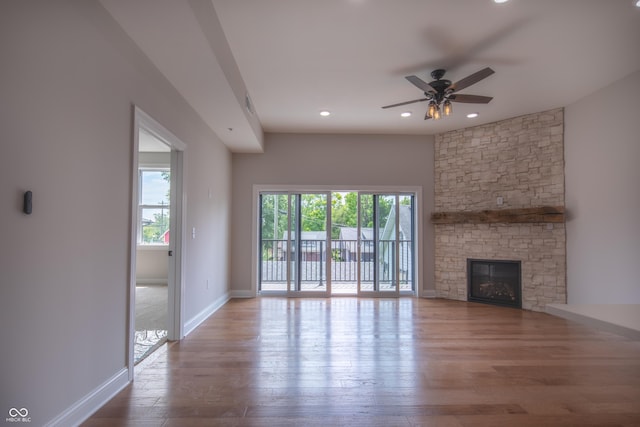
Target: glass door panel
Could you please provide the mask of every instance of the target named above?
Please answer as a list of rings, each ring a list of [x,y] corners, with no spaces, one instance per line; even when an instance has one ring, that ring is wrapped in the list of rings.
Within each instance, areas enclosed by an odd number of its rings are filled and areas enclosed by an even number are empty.
[[[359,291],[368,291],[370,292],[375,290],[376,276],[376,272],[375,265],[377,249],[374,229],[375,225],[374,204],[374,195],[361,193],[359,196],[359,204],[358,245],[359,253]]]
[[[415,289],[415,278],[414,274],[415,268],[415,262],[413,254],[415,253],[414,238],[415,223],[414,206],[414,195],[401,194],[399,197],[399,211],[398,257],[398,279],[400,292],[413,292]]]
[[[299,239],[297,231],[299,220],[299,198],[297,194],[289,195],[288,206],[288,213],[289,211],[287,230],[285,233],[286,243],[288,250],[288,261],[287,259],[288,272],[287,276],[288,282],[288,290],[294,292],[299,290],[300,282],[298,275],[300,263],[299,250]]]
[[[377,292],[394,293],[398,292],[397,279],[397,221],[398,217],[397,212],[397,195],[374,195],[375,204],[377,241],[376,274],[377,282],[375,288]]]
[[[260,194],[260,255],[259,272],[260,276],[259,291],[286,291],[288,279],[287,266],[290,255],[287,238],[289,226],[288,221],[289,211],[288,194]]]
[[[328,225],[328,204],[329,198],[327,193],[315,194],[306,193],[292,195],[292,201],[295,206],[292,210],[291,221],[292,221],[291,234],[295,239],[292,244],[296,249],[295,263],[293,263],[289,291],[294,292],[324,293],[328,292],[327,267],[330,262],[330,251],[327,244],[329,240]]]
[[[356,295],[357,290],[358,262],[357,258],[358,232],[358,192],[332,192],[331,198],[331,294]]]

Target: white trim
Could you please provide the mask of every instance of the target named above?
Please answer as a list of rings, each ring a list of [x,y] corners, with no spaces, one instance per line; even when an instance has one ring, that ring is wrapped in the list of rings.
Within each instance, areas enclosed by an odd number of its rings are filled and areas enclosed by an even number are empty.
[[[170,248],[168,244],[138,244],[137,246],[137,250],[140,251],[166,251]]]
[[[628,325],[620,324],[620,316],[603,316],[598,314],[597,305],[592,306],[591,310],[580,310],[581,305],[561,304],[546,304],[545,309],[546,313],[572,321],[580,323],[589,327],[601,330],[626,337],[633,340],[640,340],[640,329],[632,327],[634,322],[626,322]],[[612,304],[611,310],[620,312],[637,313],[639,305],[627,304],[621,305],[627,310],[621,310],[616,304]],[[636,319],[636,316],[631,317]],[[607,305],[601,305],[606,307]]]
[[[179,138],[169,131],[157,121],[138,107],[134,105],[134,112],[137,125],[133,131],[137,131],[138,127],[142,127],[156,137],[169,146],[179,151],[185,151],[187,148],[186,144],[179,139]]]
[[[183,314],[185,309],[184,302],[184,286],[185,280],[184,271],[186,240],[186,225],[184,221],[186,209],[186,193],[184,189],[184,152],[177,150],[172,145],[171,156],[171,193],[175,195],[175,200],[171,204],[171,225],[170,229],[174,235],[171,239],[169,250],[173,250],[173,262],[169,262],[169,303],[171,308],[168,312],[168,340],[181,340],[184,336]]]
[[[184,336],[186,336],[195,330],[198,326],[219,309],[223,306],[231,299],[230,294],[227,292],[224,294],[203,310],[191,319],[185,323],[184,330]]]
[[[133,128],[132,167],[131,221],[130,230],[130,252],[128,314],[127,321],[128,330],[126,346],[127,352],[127,363],[128,381],[133,381],[135,361],[134,357],[135,329],[135,314],[136,286],[137,280],[136,275],[137,257],[138,235],[138,215],[139,193],[138,159],[139,157],[139,131],[142,120],[142,116],[138,114],[138,108],[134,106],[133,117]]]
[[[162,277],[164,278],[152,278],[136,279],[137,285],[155,285],[166,286],[167,284],[167,277]]]
[[[260,222],[259,213],[259,209],[258,207],[260,191],[262,191],[258,185],[253,185],[252,204],[252,218],[251,231],[252,235],[251,252],[251,290],[250,288],[251,297],[257,297],[258,281],[258,258],[259,254],[258,247],[259,243],[258,240],[259,220]]]
[[[232,290],[230,293],[230,298],[253,298],[256,296],[254,291],[252,290]]]
[[[186,216],[186,192],[184,188],[184,177],[186,173],[184,155],[187,145],[138,107],[133,105],[132,185],[131,226],[130,234],[129,297],[127,351],[127,362],[128,380],[132,381],[134,376],[135,308],[136,266],[138,246],[137,242],[139,177],[138,173],[139,163],[139,132],[143,129],[171,148],[172,198],[175,194],[175,204],[172,200],[172,209],[176,208],[176,214],[172,216],[172,241],[167,249],[173,251],[173,261],[170,268],[167,282],[169,286],[168,319],[168,339],[173,340],[180,340],[184,335],[183,331],[184,295],[184,265],[186,257],[185,231],[186,227],[184,220]]]
[[[122,369],[101,385],[69,407],[53,419],[45,424],[46,427],[63,426],[76,426],[87,420],[93,414],[104,405],[129,384],[127,367]]]

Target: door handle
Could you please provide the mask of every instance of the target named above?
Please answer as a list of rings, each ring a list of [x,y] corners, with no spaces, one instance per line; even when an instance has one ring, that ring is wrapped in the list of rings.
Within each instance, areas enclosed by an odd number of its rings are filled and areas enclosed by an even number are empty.
[[[173,251],[171,250],[168,251],[168,256],[173,256]]]

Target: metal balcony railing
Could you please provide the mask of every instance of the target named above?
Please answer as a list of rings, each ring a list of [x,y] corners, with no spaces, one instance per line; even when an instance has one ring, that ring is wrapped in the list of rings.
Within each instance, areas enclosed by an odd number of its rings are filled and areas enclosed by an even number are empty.
[[[331,250],[327,250],[326,241],[318,240],[302,240],[298,246],[296,240],[291,240],[291,250],[287,248],[288,240],[263,239],[261,243],[261,281],[265,283],[274,282],[282,283],[287,281],[287,265],[291,269],[292,277],[297,268],[302,282],[326,283],[326,261],[331,258],[331,283],[347,282],[352,283],[357,282],[357,240],[331,240]],[[362,282],[373,282],[375,275],[374,270],[378,264],[377,276],[379,283],[395,283],[394,275],[396,259],[395,253],[396,247],[394,240],[379,240],[377,252],[373,241],[361,241],[361,260],[360,265]],[[412,244],[411,240],[400,240],[399,245],[399,284],[407,284],[413,282],[413,265]]]

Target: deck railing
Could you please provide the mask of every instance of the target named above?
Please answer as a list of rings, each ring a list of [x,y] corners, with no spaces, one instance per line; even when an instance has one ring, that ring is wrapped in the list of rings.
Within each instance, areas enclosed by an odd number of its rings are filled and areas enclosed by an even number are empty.
[[[261,245],[262,264],[261,269],[261,281],[265,283],[272,282],[282,283],[287,281],[287,267],[289,263],[292,272],[299,268],[301,281],[321,284],[326,281],[326,267],[327,259],[331,258],[331,283],[348,282],[352,283],[357,282],[357,240],[331,240],[331,250],[327,250],[326,241],[318,240],[301,240],[298,248],[296,241],[291,241],[291,249],[287,250],[288,240],[263,239]],[[373,282],[376,275],[380,283],[395,283],[394,275],[396,259],[395,253],[396,249],[395,240],[379,240],[376,252],[373,241],[361,241],[361,282]],[[399,245],[400,284],[412,283],[413,278],[412,242],[407,240],[400,240]],[[374,271],[376,257],[378,261],[378,272]]]

